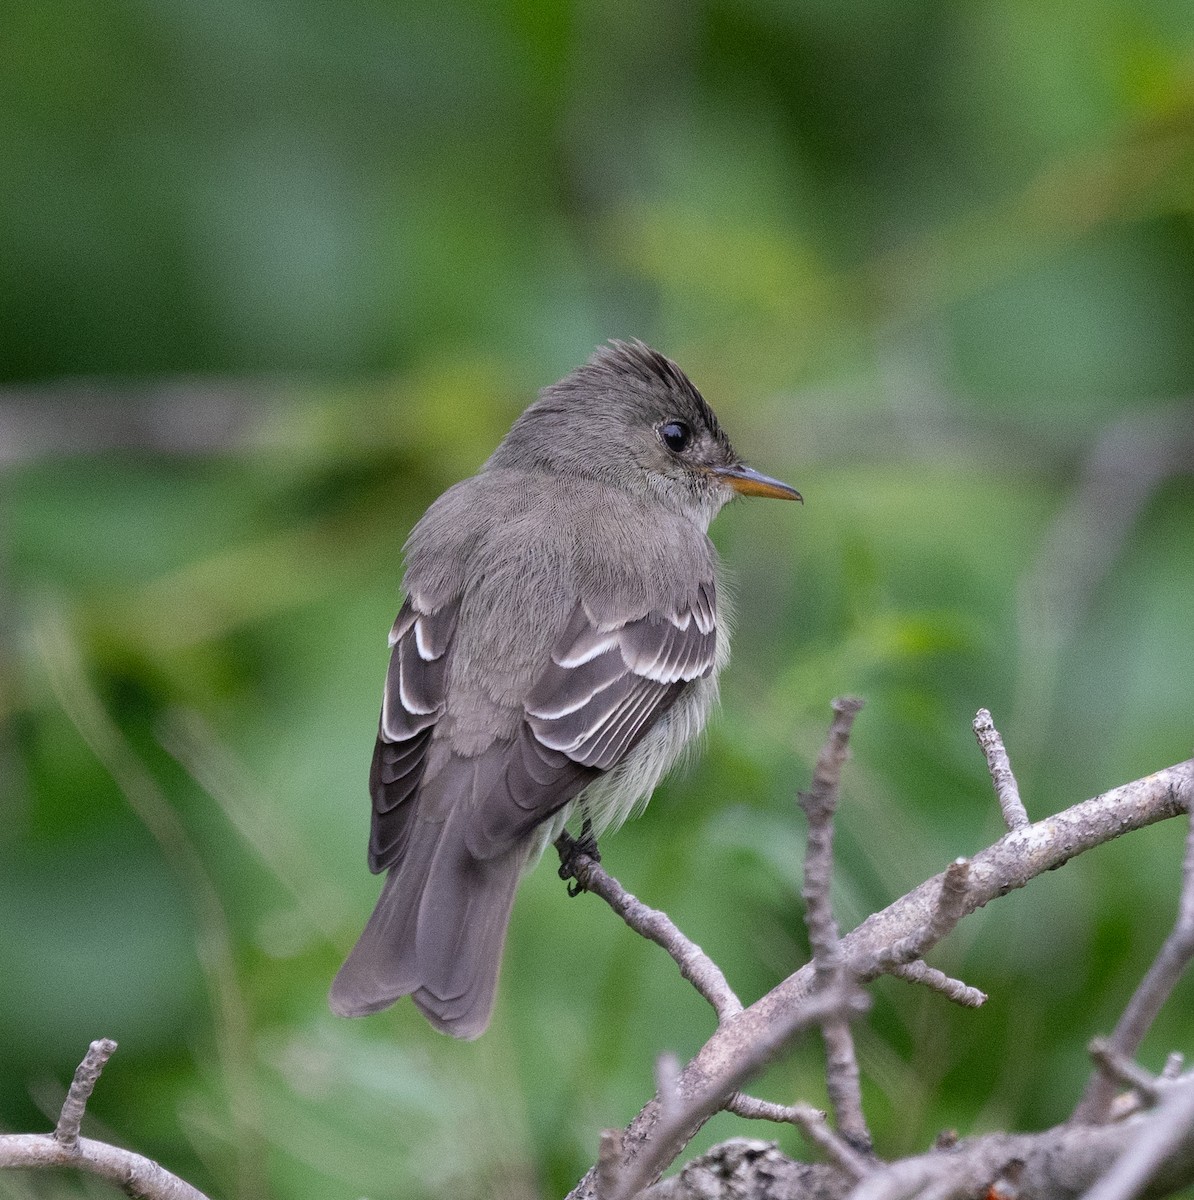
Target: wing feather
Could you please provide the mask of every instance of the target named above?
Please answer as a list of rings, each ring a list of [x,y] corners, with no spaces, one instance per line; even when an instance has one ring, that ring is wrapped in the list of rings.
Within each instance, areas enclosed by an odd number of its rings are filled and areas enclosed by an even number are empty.
[[[400,862],[409,841],[415,798],[421,781],[433,728],[444,712],[448,650],[458,621],[458,602],[451,602],[434,611],[423,612],[412,594],[404,603],[390,633],[391,655],[383,696],[382,709],[370,776],[373,811],[369,848],[369,867],[375,874]]]
[[[485,794],[467,838],[469,851],[484,860],[506,852],[520,838],[574,798],[590,781],[619,764],[692,682],[714,671],[717,649],[713,579],[701,582],[687,604],[618,621],[599,621],[579,602],[552,650],[550,662],[537,679],[524,702],[524,721],[498,785]]]

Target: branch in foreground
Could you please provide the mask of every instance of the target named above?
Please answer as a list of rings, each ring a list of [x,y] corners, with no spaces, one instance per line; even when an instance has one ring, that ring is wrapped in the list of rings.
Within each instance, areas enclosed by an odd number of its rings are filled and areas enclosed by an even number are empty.
[[[1030,882],[1034,878],[1084,852],[1127,833],[1183,813],[1194,800],[1194,759],[1186,761],[1078,804],[1026,828],[1013,831],[972,857],[964,915]],[[676,1088],[683,1097],[719,1090],[727,1097],[738,1085],[727,1083],[754,1045],[795,1019],[814,987],[814,969],[809,963],[731,1020],[723,1022],[681,1074]],[[918,932],[933,918],[944,880],[939,874],[870,917],[840,941],[847,963],[856,968],[893,942]],[[624,1159],[633,1160],[650,1140],[659,1118],[658,1105],[653,1099],[630,1124],[621,1139]],[[593,1200],[595,1180],[591,1171],[570,1194],[572,1200]]]
[[[851,1179],[858,1180],[866,1176],[872,1168],[871,1162],[831,1129],[823,1112],[806,1103],[799,1103],[787,1106],[749,1096],[739,1092],[731,1096],[724,1106],[725,1111],[750,1119],[760,1119],[797,1126],[809,1142],[821,1150],[827,1158]]]
[[[834,715],[825,743],[819,753],[809,791],[798,793],[798,801],[809,822],[802,890],[817,987],[826,990],[846,985],[846,977],[838,931],[831,904],[833,825],[839,795],[841,770],[846,760],[851,729],[863,702],[856,698],[838,698],[832,704]],[[872,1141],[862,1108],[860,1076],[852,1034],[848,1022],[838,1014],[830,1014],[821,1027],[826,1053],[826,1087],[839,1132],[858,1150],[870,1152]]]
[[[986,1196],[1014,1164],[1020,1164],[1016,1190],[1020,1196],[1071,1200],[1097,1185],[1132,1148],[1150,1140],[1173,1119],[1158,1108],[1115,1124],[1099,1126],[1061,1125],[1040,1133],[1018,1135],[999,1133],[976,1137],[872,1171],[862,1182],[855,1184],[829,1164],[806,1164],[790,1160],[771,1143],[750,1139],[731,1139],[687,1164],[678,1174],[644,1191],[642,1200],[737,1200],[765,1195],[768,1200],[899,1200],[916,1195]],[[1187,1127],[1151,1179],[1150,1194],[1171,1193],[1194,1182],[1194,1133]],[[1188,1076],[1169,1089],[1173,1105],[1194,1103],[1194,1078]]]
[[[75,1168],[104,1178],[131,1196],[144,1200],[207,1200],[204,1194],[144,1156],[97,1141],[79,1137],[79,1130],[90,1095],[106,1063],[117,1046],[111,1039],[100,1039],[93,1042],[76,1072],[53,1134],[22,1134],[0,1135],[0,1169]]]
[[[677,1082],[677,1093],[684,1100],[665,1117],[663,1104],[656,1100],[659,1115],[649,1139],[628,1162],[624,1157],[615,1186],[601,1191],[601,1200],[632,1200],[670,1164],[706,1120],[724,1106],[727,1096],[774,1058],[796,1034],[825,1021],[827,1017],[857,1016],[869,1009],[869,997],[851,987],[819,991],[806,998],[793,1018],[775,1026],[738,1059],[731,1074],[699,1092],[685,1094]],[[620,1144],[624,1156],[626,1145],[624,1136]]]
[[[1134,1055],[1166,1000],[1194,955],[1194,816],[1187,832],[1179,912],[1173,929],[1122,1014],[1107,1044],[1111,1050],[1128,1059]],[[1114,1081],[1103,1070],[1093,1076],[1072,1119],[1078,1122],[1098,1122],[1106,1120],[1114,1097]],[[1194,797],[1187,796],[1185,803],[1187,811],[1194,812]]]

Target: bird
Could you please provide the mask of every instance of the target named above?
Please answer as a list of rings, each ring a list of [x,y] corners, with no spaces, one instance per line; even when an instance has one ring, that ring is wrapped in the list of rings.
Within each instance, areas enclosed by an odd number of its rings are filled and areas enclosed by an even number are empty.
[[[477,1038],[490,1023],[516,885],[578,808],[595,838],[616,827],[644,805],[659,781],[700,732],[717,697],[718,675],[728,658],[729,642],[717,553],[706,531],[717,512],[736,495],[802,500],[797,490],[744,464],[708,403],[677,363],[638,340],[612,340],[526,407],[478,473],[444,491],[415,525],[405,546],[404,600],[389,636],[391,650],[369,783],[373,805],[367,865],[386,876],[375,910],[330,987],[329,1007],[344,1017],[376,1013],[408,994],[436,1030],[464,1039]]]

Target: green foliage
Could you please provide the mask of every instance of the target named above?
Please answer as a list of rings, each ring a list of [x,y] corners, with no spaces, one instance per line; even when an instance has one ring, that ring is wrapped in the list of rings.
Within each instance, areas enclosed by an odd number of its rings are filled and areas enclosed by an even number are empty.
[[[837,694],[864,695],[838,830],[837,918],[848,927],[1001,829],[969,720],[991,707],[1035,817],[1188,756],[1194,707],[1194,405],[1194,8],[1179,0],[950,4],[749,0],[691,5],[510,3],[14,3],[0,17],[6,67],[0,74],[0,378],[16,390],[0,492],[0,1125],[40,1129],[91,1037],[122,1042],[89,1110],[106,1130],[222,1197],[559,1196],[593,1159],[599,1129],[627,1121],[650,1095],[655,1055],[696,1051],[712,1018],[667,960],[588,897],[570,901],[545,861],[519,893],[493,1030],[471,1046],[438,1038],[407,1005],[360,1023],[333,1019],[323,996],[377,891],[365,868],[367,770],[405,532],[439,490],[478,467],[524,402],[609,336],[644,336],[688,368],[750,462],[801,487],[806,508],[737,504],[714,527],[736,594],[735,656],[703,755],[604,849],[611,870],[709,950],[749,1002],[804,960],[796,808]],[[939,1129],[1029,1128],[1065,1115],[1083,1085],[1085,1040],[1109,1029],[1175,909],[1182,832],[1175,825],[1098,851],[966,921],[933,960],[992,994],[978,1013],[884,980],[859,1047],[880,1151],[923,1147]],[[175,375],[229,381],[247,422],[222,453],[45,454],[19,436],[64,376],[116,377],[130,414]],[[779,1100],[823,1100],[819,1048],[810,1042],[773,1067],[756,1089]],[[1144,1049],[1149,1066],[1192,1043],[1187,985]],[[122,444],[80,398],[71,446]],[[205,420],[202,387],[154,419]],[[703,1131],[701,1146],[740,1128],[724,1116]]]

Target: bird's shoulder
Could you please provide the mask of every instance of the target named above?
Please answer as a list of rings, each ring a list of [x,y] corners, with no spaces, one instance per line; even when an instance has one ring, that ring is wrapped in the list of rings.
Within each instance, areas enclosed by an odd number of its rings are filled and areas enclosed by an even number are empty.
[[[596,480],[513,469],[490,469],[451,487],[434,502],[412,532],[406,547],[406,590],[418,592],[432,607],[446,602],[471,587],[519,592],[552,587],[592,602],[595,619],[640,616],[659,609],[678,610],[687,606],[702,586],[713,587],[718,555],[703,528],[664,506]]]

